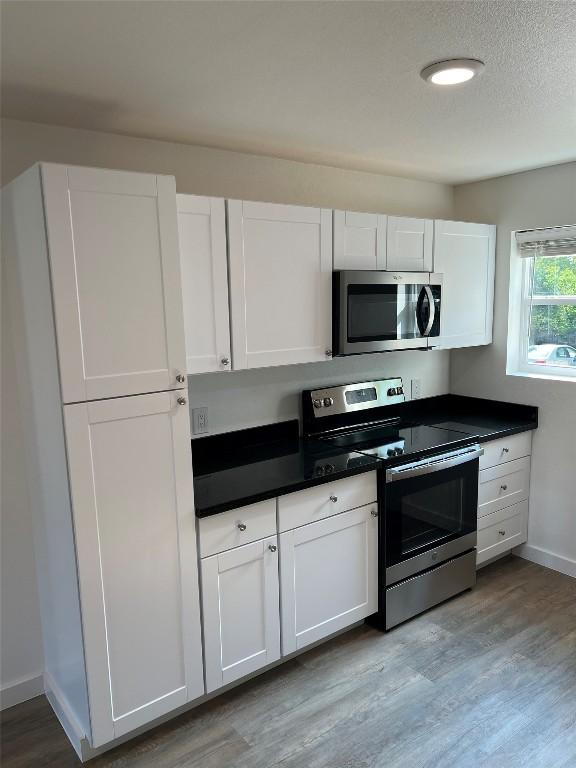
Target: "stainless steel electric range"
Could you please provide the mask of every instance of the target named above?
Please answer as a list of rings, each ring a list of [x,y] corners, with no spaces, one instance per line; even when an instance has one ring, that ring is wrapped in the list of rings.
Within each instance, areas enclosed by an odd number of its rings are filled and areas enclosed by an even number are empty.
[[[306,438],[377,457],[379,461],[379,610],[375,622],[381,629],[389,629],[425,610],[473,586],[476,580],[476,549],[479,458],[483,451],[478,444],[470,444],[470,437],[461,432],[433,426],[411,424],[403,419],[399,405],[405,401],[402,379],[396,378],[303,391],[302,397],[304,434]]]

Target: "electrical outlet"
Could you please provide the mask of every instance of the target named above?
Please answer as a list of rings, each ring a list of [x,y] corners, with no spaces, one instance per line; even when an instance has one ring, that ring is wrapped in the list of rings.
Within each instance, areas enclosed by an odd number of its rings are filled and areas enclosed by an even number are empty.
[[[411,379],[411,399],[413,400],[420,399],[422,395],[421,379],[417,378]]]
[[[208,432],[208,411],[207,407],[199,407],[192,410],[193,434],[200,434]]]

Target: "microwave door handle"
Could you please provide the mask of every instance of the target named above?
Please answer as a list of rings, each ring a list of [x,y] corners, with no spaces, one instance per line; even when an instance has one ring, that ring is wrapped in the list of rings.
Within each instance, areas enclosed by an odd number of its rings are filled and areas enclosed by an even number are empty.
[[[471,449],[455,454],[450,455],[445,458],[439,458],[435,461],[425,461],[414,464],[405,468],[399,467],[386,470],[386,482],[393,482],[433,473],[471,461],[484,454],[484,450],[478,446]]]
[[[436,313],[436,309],[433,292],[430,286],[427,285],[422,287],[417,304],[417,322],[422,337],[428,337],[432,329],[434,322]],[[422,317],[422,313],[425,297],[428,301],[430,310],[427,324],[425,325]]]
[[[416,306],[416,319],[418,328],[421,336],[424,336],[425,329],[425,325],[423,317],[423,308],[425,299],[427,295],[425,291],[425,287],[422,287],[420,292],[418,298]]]

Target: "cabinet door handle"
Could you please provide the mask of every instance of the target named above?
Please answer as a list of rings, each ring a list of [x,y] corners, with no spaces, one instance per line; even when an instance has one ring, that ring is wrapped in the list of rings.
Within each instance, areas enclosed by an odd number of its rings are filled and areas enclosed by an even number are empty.
[[[238,523],[237,527],[241,532],[246,531],[247,526],[243,523]]]
[[[176,382],[179,383],[185,383],[186,381],[186,376],[183,374],[180,374],[176,375]]]
[[[277,548],[277,546],[272,544],[271,543],[268,547],[271,552],[276,552]]]
[[[228,357],[222,357],[220,362],[222,366],[227,367],[230,363],[230,361]]]
[[[499,535],[504,536],[505,536],[506,533],[505,530],[500,530],[498,531]]]
[[[329,496],[331,502],[336,503],[338,501],[338,497],[333,494]]]
[[[185,397],[178,397],[177,400],[177,404],[180,405],[184,405],[188,402],[187,401]]]
[[[373,509],[372,509],[370,513],[372,517],[378,517],[378,513],[377,510]]]
[[[500,488],[502,491],[506,491],[508,487],[507,484],[502,484],[500,487]]]
[[[326,357],[331,358],[332,356],[332,350],[330,349],[326,349],[325,352]]]

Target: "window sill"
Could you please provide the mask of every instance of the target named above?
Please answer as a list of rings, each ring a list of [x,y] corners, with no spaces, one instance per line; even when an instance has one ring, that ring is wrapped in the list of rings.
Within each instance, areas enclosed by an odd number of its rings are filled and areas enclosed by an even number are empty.
[[[518,370],[514,371],[507,371],[505,375],[509,376],[522,377],[531,379],[535,379],[551,381],[576,382],[576,373],[572,374],[546,373],[536,373],[529,371]]]

